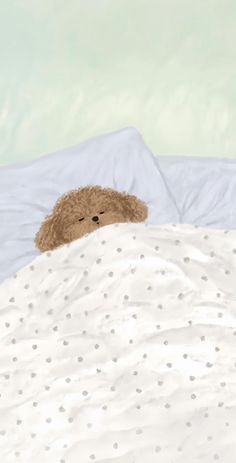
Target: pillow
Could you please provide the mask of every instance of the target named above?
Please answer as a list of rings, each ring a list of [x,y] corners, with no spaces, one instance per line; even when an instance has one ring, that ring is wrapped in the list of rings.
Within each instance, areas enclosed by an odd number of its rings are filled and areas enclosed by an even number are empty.
[[[0,168],[0,240],[1,244],[0,255],[0,281],[11,275],[34,258],[39,253],[34,244],[34,236],[44,218],[49,212],[60,195],[71,189],[87,185],[93,185],[97,184],[134,194],[147,203],[149,210],[148,223],[165,223],[178,221],[178,213],[155,162],[154,158],[144,142],[138,131],[133,128],[128,128],[97,137],[74,147],[43,157],[32,162]]]
[[[167,185],[178,210],[180,223],[195,224],[213,228],[236,229],[236,205],[235,201],[236,193],[236,160],[219,158],[201,158],[181,156],[163,156],[156,159],[157,166],[161,171]]]

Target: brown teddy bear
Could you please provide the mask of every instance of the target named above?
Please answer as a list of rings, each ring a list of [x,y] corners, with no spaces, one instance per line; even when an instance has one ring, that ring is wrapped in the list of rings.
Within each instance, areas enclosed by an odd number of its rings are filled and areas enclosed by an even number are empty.
[[[103,188],[99,186],[88,186],[70,191],[62,196],[56,203],[50,215],[46,217],[35,237],[35,243],[41,252],[52,250],[61,245],[68,243],[81,237],[84,235],[93,231],[100,227],[111,224],[125,222],[141,222],[146,219],[148,210],[146,204],[135,196],[119,192],[109,188]]]

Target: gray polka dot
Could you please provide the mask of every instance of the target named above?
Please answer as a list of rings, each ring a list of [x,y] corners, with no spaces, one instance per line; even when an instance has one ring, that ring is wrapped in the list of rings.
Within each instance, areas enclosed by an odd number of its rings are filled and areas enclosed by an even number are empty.
[[[119,253],[122,252],[122,248],[117,248],[117,252]]]
[[[32,349],[35,350],[37,349],[37,345],[35,343],[33,346],[32,344]]]
[[[207,368],[209,368],[213,367],[213,364],[209,362],[207,362],[206,365]]]
[[[15,302],[15,298],[13,297],[12,296],[9,300],[9,302],[15,303],[13,302]]]
[[[191,394],[191,399],[195,400],[196,399],[196,395],[195,394]]]
[[[37,407],[38,405],[38,403],[37,402],[33,402],[32,406],[33,404],[33,407]]]
[[[145,256],[142,254],[140,255],[140,259],[144,259]]]
[[[109,277],[113,277],[114,273],[112,271],[108,273]]]
[[[168,363],[166,364],[168,368],[171,368],[172,367],[172,363]]]
[[[114,442],[116,443],[113,443],[113,448],[116,449],[118,448],[118,443]]]
[[[103,245],[107,242],[104,240],[100,243]]]
[[[83,396],[87,396],[88,395],[88,391],[84,390],[82,393]]]
[[[65,408],[62,406],[59,407],[59,412],[64,413],[65,412]]]
[[[98,258],[96,261],[97,264],[100,264],[101,262],[101,258]]]
[[[143,430],[141,428],[137,428],[139,429],[136,429],[136,434],[139,435],[143,433]]]
[[[82,362],[83,360],[83,356],[82,358],[81,356],[77,358],[78,363],[79,362]]]
[[[49,416],[46,420],[46,421],[49,425],[52,421],[52,420]]]
[[[170,404],[168,403],[166,403],[165,406],[165,408],[169,409],[170,408]]]
[[[65,380],[66,383],[70,383],[71,381],[71,380],[68,376]]]
[[[138,388],[136,388],[136,392],[139,394],[142,393],[142,389]]]
[[[88,457],[92,460],[96,460],[94,459],[96,458],[94,454],[92,454]]]
[[[95,344],[94,348],[97,350],[97,348],[98,350],[100,346],[98,345],[100,344]]]
[[[182,300],[184,297],[183,293],[179,293],[178,295],[178,299]]]
[[[195,376],[191,376],[189,377],[190,381],[194,381],[196,379]]]
[[[53,358],[50,357],[46,358],[46,362],[49,363],[53,362],[52,361],[52,359]]]
[[[157,453],[161,452],[161,447],[160,446],[156,446],[155,449],[156,454]]]

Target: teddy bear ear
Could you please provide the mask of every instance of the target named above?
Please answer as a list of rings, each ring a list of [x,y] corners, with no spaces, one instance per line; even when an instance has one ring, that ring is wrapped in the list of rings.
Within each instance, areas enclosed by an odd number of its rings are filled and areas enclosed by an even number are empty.
[[[41,225],[40,228],[35,237],[35,243],[38,248],[41,252],[52,250],[62,244],[64,244],[60,238],[60,227],[59,218],[58,214],[54,213],[47,217],[46,218]]]
[[[130,222],[141,222],[146,220],[148,213],[148,208],[146,204],[135,196],[133,195],[124,194],[124,211],[127,218]]]

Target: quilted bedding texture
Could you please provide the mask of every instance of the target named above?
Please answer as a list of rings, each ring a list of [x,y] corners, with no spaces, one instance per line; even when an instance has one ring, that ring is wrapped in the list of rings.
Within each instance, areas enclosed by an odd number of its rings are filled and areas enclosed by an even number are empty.
[[[235,462],[236,447],[235,434],[236,418],[235,377],[236,357],[235,350],[236,336],[235,295],[236,231],[210,230],[185,225],[149,226],[142,224],[121,224],[105,227],[53,252],[41,255],[11,278],[2,283],[0,290],[0,449],[1,461],[5,463],[78,463],[98,462],[103,463],[186,463]]]

